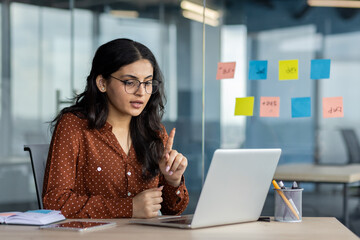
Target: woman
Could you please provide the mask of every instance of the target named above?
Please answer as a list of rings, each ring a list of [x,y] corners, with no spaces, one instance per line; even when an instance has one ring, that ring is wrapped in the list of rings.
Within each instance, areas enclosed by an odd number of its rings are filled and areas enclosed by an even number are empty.
[[[116,39],[99,47],[93,59],[91,72],[87,78],[87,84],[84,92],[77,96],[75,104],[62,110],[53,122],[55,128],[50,147],[44,180],[43,195],[44,208],[61,210],[67,218],[118,218],[125,217],[148,218],[157,216],[160,209],[163,214],[179,214],[185,210],[189,200],[183,174],[187,166],[187,158],[172,148],[175,131],[174,128],[168,136],[160,121],[164,110],[163,100],[164,94],[162,75],[152,52],[142,44],[126,39]]]

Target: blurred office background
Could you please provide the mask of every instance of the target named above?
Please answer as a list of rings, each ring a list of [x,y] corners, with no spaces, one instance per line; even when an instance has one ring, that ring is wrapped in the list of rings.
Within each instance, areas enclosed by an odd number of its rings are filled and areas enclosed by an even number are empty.
[[[359,134],[360,112],[358,108],[360,80],[360,11],[357,7],[320,7],[310,6],[314,0],[206,0],[205,36],[203,35],[202,8],[203,1],[157,0],[23,0],[15,1],[0,1],[1,17],[1,38],[0,145],[0,211],[36,209],[36,195],[29,157],[23,150],[23,144],[48,143],[51,137],[49,123],[60,109],[70,104],[74,94],[82,92],[94,52],[98,46],[115,38],[129,38],[147,45],[155,54],[165,77],[167,101],[164,123],[168,131],[173,127],[177,128],[175,148],[188,157],[189,165],[185,178],[192,199],[185,213],[193,213],[214,149],[220,148],[260,148],[279,147],[284,150],[279,164],[294,162],[312,162],[322,164],[344,164],[357,159],[350,159],[342,133],[342,129],[349,129]],[[306,188],[308,196],[321,200],[322,206],[304,202],[304,216],[330,216],[341,217],[342,201],[341,188],[329,184],[318,187],[308,184]],[[322,97],[342,96],[344,100],[344,118],[324,119],[322,115]],[[281,96],[280,118],[259,118],[259,96]],[[299,80],[278,82],[278,60],[299,59]],[[291,97],[312,97],[312,116],[307,118],[291,118],[290,101]],[[310,60],[320,58],[331,59],[331,69],[330,80],[310,80]],[[248,81],[248,64],[249,60],[268,60],[268,79],[264,81]],[[255,96],[254,117],[234,116],[235,97]],[[217,63],[236,61],[235,79],[216,80]],[[352,231],[360,220],[360,213],[356,214],[360,198],[358,195],[350,204]],[[267,203],[264,214],[272,214],[271,198]],[[205,64],[203,69],[203,46],[205,50]]]

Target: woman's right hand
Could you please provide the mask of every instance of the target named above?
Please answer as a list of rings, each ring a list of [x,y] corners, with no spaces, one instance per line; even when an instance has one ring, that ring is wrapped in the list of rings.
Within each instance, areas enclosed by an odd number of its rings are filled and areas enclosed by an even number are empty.
[[[144,191],[136,195],[133,199],[133,213],[132,217],[135,218],[149,218],[158,216],[158,212],[161,208],[161,205],[160,205],[163,200],[161,196],[162,196],[162,192],[163,186],[159,187],[145,190]]]

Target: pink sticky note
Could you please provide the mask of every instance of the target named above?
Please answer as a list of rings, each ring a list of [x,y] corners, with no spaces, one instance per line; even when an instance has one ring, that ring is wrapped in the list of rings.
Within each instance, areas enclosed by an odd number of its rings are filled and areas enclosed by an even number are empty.
[[[219,62],[218,65],[216,78],[217,80],[222,79],[229,79],[234,78],[234,77],[236,62]]]
[[[323,100],[323,117],[326,118],[333,118],[344,117],[343,108],[343,97],[324,97]]]
[[[280,97],[261,97],[260,100],[260,117],[279,117],[280,103]]]

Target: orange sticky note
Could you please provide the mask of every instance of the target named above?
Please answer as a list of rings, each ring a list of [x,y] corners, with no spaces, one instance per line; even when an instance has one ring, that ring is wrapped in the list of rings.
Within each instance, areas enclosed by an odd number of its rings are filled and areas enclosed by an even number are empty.
[[[279,80],[297,80],[298,78],[298,60],[283,60],[279,61]]]
[[[219,62],[218,65],[216,78],[217,80],[222,79],[230,79],[234,78],[236,62]]]
[[[235,114],[233,115],[253,116],[254,99],[253,95],[252,97],[238,98],[236,98],[235,109]]]
[[[335,118],[344,117],[343,106],[343,97],[324,97],[323,100],[323,117],[326,118]]]
[[[280,103],[280,97],[261,97],[260,100],[260,117],[279,117]]]

